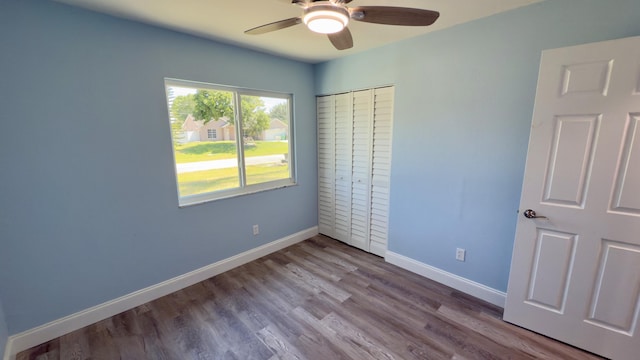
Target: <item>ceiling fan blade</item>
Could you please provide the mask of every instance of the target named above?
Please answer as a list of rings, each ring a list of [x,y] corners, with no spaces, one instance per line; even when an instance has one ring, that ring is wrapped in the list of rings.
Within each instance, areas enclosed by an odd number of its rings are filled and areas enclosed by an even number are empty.
[[[262,34],[290,27],[301,23],[303,21],[298,17],[294,17],[296,18],[291,18],[274,22],[253,28],[246,31],[245,30],[245,34],[249,34],[254,35]]]
[[[353,20],[372,23],[391,25],[414,26],[427,26],[433,24],[438,18],[440,14],[436,11],[412,8],[377,6],[363,6],[359,7],[351,8],[350,13]]]
[[[353,39],[350,31],[346,26],[343,30],[337,33],[327,34],[329,39],[335,48],[339,50],[345,50],[353,47]]]

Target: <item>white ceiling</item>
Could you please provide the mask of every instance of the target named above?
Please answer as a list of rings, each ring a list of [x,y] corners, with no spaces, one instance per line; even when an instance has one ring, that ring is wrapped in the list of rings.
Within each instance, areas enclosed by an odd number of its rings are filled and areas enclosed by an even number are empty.
[[[534,3],[541,0],[355,0],[348,6],[383,6],[412,7],[439,11],[441,15],[434,25],[427,27],[411,27],[380,25],[353,21],[348,24],[354,39],[354,48],[338,52],[324,35],[313,33],[301,25],[262,35],[245,35],[244,30],[268,23],[301,15],[301,7],[292,5],[290,0],[54,0],[59,2],[142,22],[273,54],[307,62],[314,63],[337,58],[473,20]]]

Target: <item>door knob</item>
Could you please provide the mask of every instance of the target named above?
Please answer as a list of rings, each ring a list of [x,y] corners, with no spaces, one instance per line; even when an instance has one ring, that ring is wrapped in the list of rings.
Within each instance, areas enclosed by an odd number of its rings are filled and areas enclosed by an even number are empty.
[[[531,209],[528,209],[524,211],[523,214],[526,218],[533,219],[539,218],[540,219],[549,219],[545,216],[538,216],[535,211]]]

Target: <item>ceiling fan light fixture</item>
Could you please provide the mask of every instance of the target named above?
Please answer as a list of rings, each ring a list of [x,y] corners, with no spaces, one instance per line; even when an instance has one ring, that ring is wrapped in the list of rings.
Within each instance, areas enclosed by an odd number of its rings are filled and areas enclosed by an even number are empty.
[[[305,12],[303,17],[303,21],[310,30],[317,33],[326,34],[330,34],[340,32],[348,25],[349,19],[349,14],[346,8],[329,5],[316,5],[308,8]]]

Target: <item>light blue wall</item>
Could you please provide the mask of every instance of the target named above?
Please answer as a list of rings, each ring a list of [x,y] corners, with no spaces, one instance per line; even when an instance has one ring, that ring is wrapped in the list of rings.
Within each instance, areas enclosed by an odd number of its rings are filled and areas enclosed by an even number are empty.
[[[396,89],[391,187],[389,247],[392,251],[500,290],[506,290],[520,194],[541,51],[545,49],[636,35],[640,35],[640,0],[549,0],[533,5],[360,54],[316,66],[316,94],[325,94],[395,83]],[[467,261],[463,263],[454,260],[455,247],[467,248]]]
[[[100,15],[48,1],[0,1],[0,121],[0,185],[0,287],[9,333],[14,334],[146,287],[297,232],[317,225],[317,182],[314,81],[312,66],[144,25]],[[298,186],[178,209],[163,77],[194,80],[259,89],[293,93],[295,110]],[[256,238],[252,234],[251,224],[259,224],[261,232]]]

